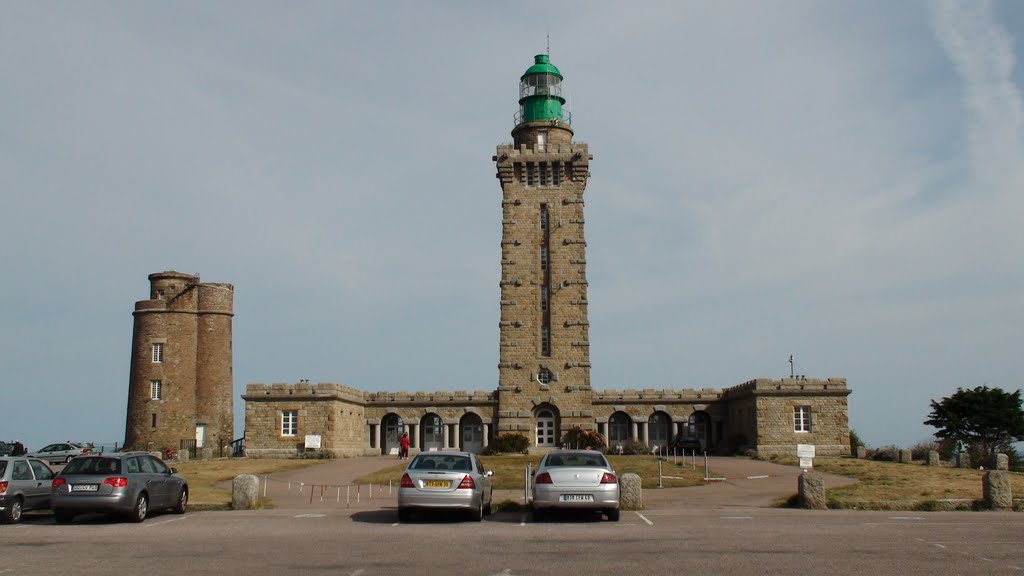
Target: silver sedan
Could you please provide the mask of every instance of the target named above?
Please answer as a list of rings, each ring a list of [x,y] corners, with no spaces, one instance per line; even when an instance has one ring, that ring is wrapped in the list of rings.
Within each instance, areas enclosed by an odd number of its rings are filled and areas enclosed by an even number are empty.
[[[604,513],[610,521],[618,521],[620,516],[618,478],[602,452],[587,450],[562,450],[549,453],[543,457],[533,478],[532,495],[532,513],[534,521],[542,521],[550,512],[558,510],[589,510]]]
[[[409,522],[413,510],[467,510],[474,521],[481,521],[483,516],[491,513],[493,489],[491,479],[494,471],[486,470],[476,454],[465,452],[425,452],[417,455],[410,463],[402,477],[398,495],[398,515],[401,522]]]

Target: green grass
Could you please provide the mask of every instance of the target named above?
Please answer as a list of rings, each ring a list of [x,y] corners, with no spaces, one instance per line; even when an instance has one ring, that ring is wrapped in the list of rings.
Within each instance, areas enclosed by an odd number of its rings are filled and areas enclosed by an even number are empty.
[[[829,508],[852,509],[902,510],[973,509],[978,507],[977,501],[983,498],[982,479],[985,471],[976,469],[953,468],[945,465],[932,467],[916,462],[911,464],[843,458],[814,458],[814,471],[831,473],[859,479],[857,483],[828,490],[827,496]],[[1024,493],[1024,474],[1010,471],[1011,493],[1017,497]],[[771,460],[781,464],[795,465],[797,460],[790,458]]]

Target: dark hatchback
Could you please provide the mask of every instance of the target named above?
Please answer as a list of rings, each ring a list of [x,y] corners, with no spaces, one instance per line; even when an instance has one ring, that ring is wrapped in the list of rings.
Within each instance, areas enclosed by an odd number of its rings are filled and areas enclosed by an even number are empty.
[[[77,513],[104,513],[121,515],[135,522],[142,522],[152,510],[170,509],[179,514],[185,513],[189,495],[187,481],[161,460],[145,452],[127,452],[129,453],[89,454],[73,459],[52,482],[50,504],[58,523],[69,523]]]

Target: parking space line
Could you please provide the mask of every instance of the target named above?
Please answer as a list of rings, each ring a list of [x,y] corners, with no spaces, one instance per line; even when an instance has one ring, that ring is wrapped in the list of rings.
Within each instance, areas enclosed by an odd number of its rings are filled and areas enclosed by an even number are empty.
[[[155,526],[160,526],[168,523],[175,522],[188,519],[188,516],[179,516],[179,517],[166,520],[159,522],[153,522],[145,524],[140,527],[147,528]]]
[[[638,516],[645,522],[649,525],[654,525],[654,523],[639,512],[637,510],[636,515]]]

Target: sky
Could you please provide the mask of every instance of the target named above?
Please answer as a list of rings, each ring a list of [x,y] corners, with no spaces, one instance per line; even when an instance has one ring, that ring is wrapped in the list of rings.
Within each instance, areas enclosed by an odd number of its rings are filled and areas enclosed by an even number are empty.
[[[594,157],[585,198],[593,389],[726,388],[754,378],[788,377],[792,354],[797,375],[848,378],[850,425],[869,446],[909,446],[929,439],[935,429],[924,425],[932,401],[980,384],[1014,391],[1024,386],[1024,120],[1021,89],[1024,5],[1014,1],[858,2],[359,2],[0,2],[0,267],[0,439],[19,438],[31,448],[63,440],[110,443],[124,439],[134,302],[149,298],[148,274],[171,269],[235,285],[234,377],[236,436],[243,434],[244,387],[250,383],[336,382],[368,391],[494,390],[497,386],[501,195],[491,158],[497,145],[510,142],[521,74],[545,51],[565,77],[576,141],[588,143]]]

